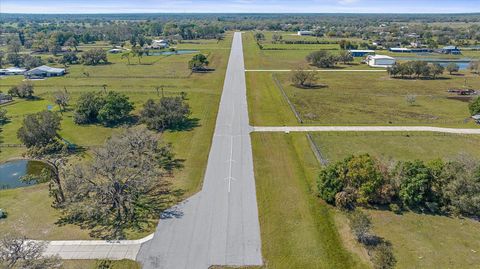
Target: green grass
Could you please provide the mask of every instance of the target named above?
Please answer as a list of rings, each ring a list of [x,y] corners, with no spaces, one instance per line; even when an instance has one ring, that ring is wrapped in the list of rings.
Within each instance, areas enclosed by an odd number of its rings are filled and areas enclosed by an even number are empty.
[[[252,137],[257,194],[262,242],[262,251],[265,262],[266,268],[366,268],[357,257],[348,252],[343,246],[334,223],[333,214],[329,207],[315,197],[314,182],[318,168],[315,160],[309,148],[305,135],[301,134],[287,135],[281,134],[253,133]]]
[[[413,132],[391,133],[387,132],[375,133],[333,133],[312,133],[312,137],[322,153],[324,157],[331,161],[338,161],[352,155],[367,153],[385,160],[406,160],[419,159],[427,161],[432,159],[439,158],[452,159],[460,155],[465,154],[480,159],[480,136],[428,133],[417,133]]]
[[[400,269],[421,268],[478,268],[480,261],[480,225],[478,221],[467,219],[460,219],[441,216],[424,215],[408,212],[402,215],[397,215],[388,211],[369,210],[368,212],[372,219],[375,233],[391,242],[393,246],[394,253],[398,261],[396,268]]]
[[[198,126],[189,131],[164,132],[161,136],[163,141],[172,145],[177,158],[184,159],[184,169],[176,173],[172,180],[175,188],[183,190],[185,198],[200,190],[205,170],[214,129],[228,58],[232,35],[229,33],[223,41],[203,40],[195,44],[178,44],[179,48],[198,46],[200,51],[208,55],[211,68],[215,68],[214,72],[206,74],[191,74],[187,67],[187,62],[193,55],[157,56],[147,56],[142,59],[142,64],[138,64],[135,59],[131,59],[131,65],[127,65],[126,60],[117,55],[109,55],[110,64],[98,66],[75,65],[70,67],[70,73],[63,77],[34,81],[35,95],[40,98],[34,101],[18,100],[5,106],[12,121],[3,126],[2,143],[9,144],[21,144],[15,135],[25,115],[46,109],[47,105],[52,104],[52,92],[66,88],[71,96],[71,107],[73,107],[80,94],[87,91],[101,91],[105,83],[108,89],[122,92],[128,95],[136,108],[133,114],[138,114],[146,100],[150,98],[158,98],[155,86],[163,86],[167,96],[176,95],[183,91],[188,93],[188,102],[192,111],[192,118],[198,119]],[[88,231],[82,231],[76,226],[64,228],[54,224],[58,219],[58,212],[51,208],[51,200],[48,196],[48,187],[43,185],[32,188],[37,196],[30,196],[31,190],[24,188],[0,192],[0,207],[5,209],[10,213],[9,218],[0,224],[0,231],[7,231],[13,227],[22,215],[29,219],[26,231],[29,237],[36,239],[89,239]],[[90,125],[80,126],[73,123],[73,111],[63,112],[60,135],[69,142],[82,146],[101,146],[110,135],[122,131],[123,127],[109,128],[99,125]],[[25,148],[10,148],[2,147],[0,153],[0,162],[20,156],[25,152]],[[21,81],[23,77],[15,76],[2,79],[0,89],[4,92]],[[128,238],[139,238],[151,232],[151,230],[129,233]],[[42,234],[40,230],[49,231]],[[39,208],[43,210],[31,211]]]

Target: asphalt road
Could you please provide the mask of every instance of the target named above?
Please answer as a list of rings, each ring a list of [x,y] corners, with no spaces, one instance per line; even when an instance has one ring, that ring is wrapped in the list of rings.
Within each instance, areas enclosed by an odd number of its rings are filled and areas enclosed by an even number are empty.
[[[207,268],[212,265],[226,265],[237,266],[262,264],[260,231],[256,198],[250,133],[252,129],[249,124],[247,107],[245,74],[241,34],[235,33],[229,61],[214,134],[202,190],[198,193],[180,205],[165,214],[160,221],[153,239],[143,244],[136,259],[143,264],[144,269],[156,268],[183,269]]]

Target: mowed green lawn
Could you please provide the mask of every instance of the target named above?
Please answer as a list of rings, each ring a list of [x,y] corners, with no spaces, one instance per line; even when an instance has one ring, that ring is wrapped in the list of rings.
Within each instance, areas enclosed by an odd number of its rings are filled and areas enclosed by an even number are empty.
[[[389,211],[373,210],[367,210],[372,219],[375,233],[391,242],[398,262],[397,268],[477,268],[480,263],[480,222],[469,219],[461,219],[452,217],[418,214],[411,212],[407,212],[401,215],[397,215]],[[393,160],[410,160],[419,159],[427,161],[438,158],[453,159],[460,155],[467,155],[480,160],[480,136],[442,135],[426,133],[312,133],[315,142],[326,159],[332,162],[340,160],[352,154],[359,154],[368,153],[386,161]]]
[[[262,241],[262,251],[266,268],[369,268],[358,257],[346,250],[339,236],[333,217],[334,212],[315,196],[315,179],[319,168],[309,147],[304,134],[293,134],[289,135],[266,133],[253,133],[252,137],[256,186]]]
[[[304,123],[312,125],[429,125],[470,128],[478,126],[470,118],[468,107],[468,100],[461,100],[453,99],[459,96],[446,92],[451,88],[462,88],[465,81],[474,88],[480,89],[480,77],[469,74],[462,76],[452,76],[445,74],[443,79],[433,80],[398,79],[390,78],[386,73],[358,72],[322,72],[318,74],[320,83],[327,87],[315,89],[301,89],[292,85],[289,72],[276,73],[262,72],[247,72],[247,80],[249,87],[249,105],[253,114],[252,121],[253,125],[275,125],[300,124],[292,121],[293,112],[286,113],[285,109],[290,110],[279,88],[274,81],[274,76],[279,81]],[[407,102],[407,96],[416,96],[413,104]],[[270,116],[276,108],[279,115]]]
[[[215,123],[228,58],[232,35],[229,33],[223,41],[200,41],[195,44],[182,44],[177,47],[198,45],[200,51],[209,56],[210,66],[216,71],[206,74],[191,74],[187,67],[187,62],[193,55],[155,56],[147,56],[142,59],[143,64],[139,64],[132,58],[130,66],[118,55],[109,55],[110,64],[101,66],[91,66],[75,65],[71,67],[68,75],[34,82],[35,92],[39,99],[34,101],[17,100],[13,103],[4,106],[12,118],[11,122],[3,126],[2,139],[4,144],[19,144],[16,134],[25,115],[46,109],[48,105],[53,103],[51,97],[53,92],[66,88],[72,99],[72,108],[80,94],[87,91],[102,91],[104,84],[110,90],[120,91],[128,95],[136,107],[134,114],[138,114],[146,100],[150,98],[159,98],[155,86],[163,87],[166,96],[178,95],[182,91],[186,92],[192,112],[192,118],[198,120],[198,126],[188,131],[165,132],[161,135],[164,142],[172,144],[177,157],[185,160],[184,169],[176,173],[172,181],[175,188],[185,193],[184,197],[190,196],[201,188]],[[25,232],[30,238],[41,239],[89,239],[88,232],[82,231],[76,226],[59,226],[54,223],[58,220],[58,213],[51,206],[51,200],[48,196],[48,186],[40,185],[34,187],[0,191],[0,207],[7,210],[9,217],[0,223],[0,231],[6,232],[12,229],[22,219],[25,224]],[[81,126],[74,124],[72,110],[63,114],[60,135],[69,142],[82,146],[100,146],[113,134],[122,131],[126,126],[111,128],[98,125],[89,125]],[[0,162],[20,156],[26,151],[22,148],[1,147]],[[4,92],[21,81],[22,77],[15,76],[2,79],[0,89]],[[149,233],[152,229],[141,232],[129,232],[129,238],[139,238]]]
[[[103,265],[102,264],[102,261],[92,260],[66,260],[64,261],[63,262],[63,268],[66,269],[95,269],[104,268],[99,266]],[[121,260],[119,261],[109,261],[108,263],[110,267],[107,268],[111,269],[140,269],[141,267],[142,266],[138,263],[134,261],[128,260]]]

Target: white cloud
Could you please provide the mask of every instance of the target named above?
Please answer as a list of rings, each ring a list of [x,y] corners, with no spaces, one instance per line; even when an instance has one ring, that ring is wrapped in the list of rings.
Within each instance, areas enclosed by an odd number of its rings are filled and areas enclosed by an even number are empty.
[[[347,5],[355,3],[359,1],[360,0],[338,0],[338,3],[343,5]]]

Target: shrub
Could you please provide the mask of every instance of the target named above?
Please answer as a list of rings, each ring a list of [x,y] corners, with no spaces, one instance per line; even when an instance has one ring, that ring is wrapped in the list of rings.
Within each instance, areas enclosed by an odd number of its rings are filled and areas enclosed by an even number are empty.
[[[142,122],[146,124],[148,128],[154,130],[158,131],[162,131],[166,129],[179,128],[183,126],[188,122],[188,118],[191,113],[189,105],[186,103],[182,97],[162,97],[158,103],[150,99],[145,103],[144,108],[142,112],[140,117]]]
[[[391,245],[386,243],[383,243],[375,247],[371,256],[371,260],[375,269],[391,269],[395,267],[396,263],[397,262],[392,249]]]
[[[341,209],[344,210],[352,210],[355,208],[355,204],[357,197],[356,191],[354,189],[350,188],[346,188],[346,190],[340,192],[335,195],[335,205]]]
[[[480,114],[480,97],[477,97],[474,101],[469,104],[469,109],[472,116],[475,115]]]
[[[360,210],[356,210],[354,211],[348,215],[350,227],[352,231],[358,242],[362,243],[363,244],[368,244],[369,241],[371,236],[370,232],[372,227],[372,225],[370,217],[362,211]]]
[[[402,211],[399,205],[393,203],[389,205],[389,207],[390,211],[391,211],[396,214],[401,214]]]
[[[7,217],[7,214],[5,210],[1,209],[0,210],[0,219],[3,219]]]

